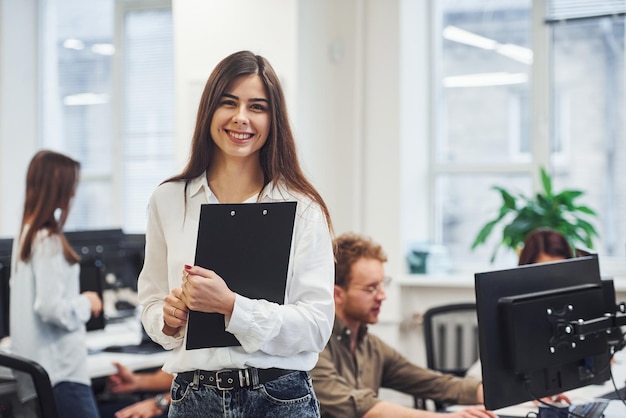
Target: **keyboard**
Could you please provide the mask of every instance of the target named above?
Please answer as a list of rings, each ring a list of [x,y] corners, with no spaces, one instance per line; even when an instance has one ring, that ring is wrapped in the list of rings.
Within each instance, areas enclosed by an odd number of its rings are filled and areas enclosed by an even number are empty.
[[[603,414],[608,405],[608,401],[593,401],[591,402],[583,403],[570,406],[569,411],[574,417],[578,416],[588,418],[600,418],[604,416]]]

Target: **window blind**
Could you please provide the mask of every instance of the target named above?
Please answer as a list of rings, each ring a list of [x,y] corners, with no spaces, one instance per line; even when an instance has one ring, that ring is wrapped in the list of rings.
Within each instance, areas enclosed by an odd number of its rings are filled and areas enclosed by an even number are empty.
[[[608,16],[623,15],[626,11],[626,0],[549,0],[546,18],[547,23],[565,20],[594,18]]]

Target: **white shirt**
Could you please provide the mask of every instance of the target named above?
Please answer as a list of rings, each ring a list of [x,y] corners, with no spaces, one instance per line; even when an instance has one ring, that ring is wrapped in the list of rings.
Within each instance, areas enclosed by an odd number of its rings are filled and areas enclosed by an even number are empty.
[[[79,264],[70,265],[64,257],[61,242],[58,236],[50,236],[46,230],[40,230],[33,241],[31,259],[27,264],[18,259],[20,244],[17,239],[14,240],[12,261],[10,319],[11,351],[17,354],[38,362],[48,373],[53,386],[60,382],[76,382],[91,386],[91,380],[88,373],[85,323],[91,318],[91,307],[88,298],[80,295],[79,274]]]
[[[183,181],[163,183],[154,192],[149,202],[145,262],[138,281],[139,302],[143,305],[142,322],[148,334],[165,348],[174,350],[162,369],[170,373],[190,371],[198,369],[209,370],[250,367],[310,370],[315,366],[318,357],[331,335],[334,318],[334,262],[331,237],[325,217],[319,205],[309,199],[295,194],[278,185],[269,184],[263,191],[261,202],[298,201],[297,205],[286,287],[285,301],[283,305],[261,300],[253,300],[237,294],[232,315],[225,318],[225,329],[237,338],[242,346],[186,350],[186,332],[182,328],[174,337],[162,334],[164,297],[174,288],[181,286],[184,264],[194,265],[200,208],[202,204],[219,203],[209,187],[204,175],[191,181],[185,193]],[[257,196],[253,196],[244,203],[257,203]]]

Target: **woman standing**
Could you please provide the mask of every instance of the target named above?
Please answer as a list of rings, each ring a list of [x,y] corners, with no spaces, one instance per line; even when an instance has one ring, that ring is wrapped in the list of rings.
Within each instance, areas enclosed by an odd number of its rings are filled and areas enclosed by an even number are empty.
[[[334,274],[330,216],[324,201],[301,171],[279,79],[266,59],[246,50],[229,55],[217,65],[208,79],[200,102],[189,162],[181,174],[167,180],[157,188],[150,200],[146,236],[146,258],[139,280],[139,299],[144,308],[142,318],[145,329],[154,340],[173,351],[163,370],[177,375],[173,383],[169,417],[243,416],[302,417],[319,416],[319,405],[314,393],[309,374],[331,334],[334,314],[333,290]],[[275,202],[297,201],[284,303],[279,304],[234,293],[223,279],[211,270],[193,265],[201,204]],[[189,309],[197,311],[223,314],[225,330],[235,336],[241,346],[187,350],[184,342]]]
[[[12,259],[10,322],[12,351],[37,362],[47,371],[50,378],[60,417],[98,417],[87,367],[87,354],[85,325],[92,315],[99,315],[102,309],[102,302],[96,292],[79,292],[79,258],[65,239],[63,229],[78,182],[80,163],[66,156],[52,151],[39,151],[30,162],[26,180],[26,196],[20,234],[14,241]]]

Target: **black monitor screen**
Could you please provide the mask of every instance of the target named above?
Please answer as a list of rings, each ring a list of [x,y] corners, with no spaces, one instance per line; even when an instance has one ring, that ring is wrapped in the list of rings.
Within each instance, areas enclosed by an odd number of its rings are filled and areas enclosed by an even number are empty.
[[[143,263],[143,254],[145,242],[144,234],[126,234],[120,229],[66,231],[65,235],[69,243],[80,256],[82,261],[97,261],[101,262],[102,273],[105,280],[105,285],[111,288],[130,288],[136,291],[138,275]]]
[[[482,368],[485,404],[488,409],[496,409],[555,394],[591,384],[600,384],[610,377],[610,357],[606,333],[598,333],[581,338],[574,336],[567,326],[571,321],[601,318],[605,312],[615,313],[615,300],[607,304],[596,255],[543,264],[526,265],[511,269],[474,274],[479,330],[479,343]]]
[[[80,269],[80,292],[91,291],[97,292],[101,300],[103,299],[103,295],[104,281],[102,263],[98,260],[81,260]],[[106,324],[104,312],[101,312],[99,316],[92,316],[86,324],[87,331],[91,331],[100,329],[104,329]]]
[[[145,256],[145,234],[126,234],[120,248],[120,256],[116,270],[116,276],[118,287],[124,287],[137,291],[137,282],[139,274],[142,270]]]
[[[10,258],[0,257],[0,339],[9,336],[9,329],[10,299],[10,289],[9,285],[10,273]]]
[[[10,313],[10,269],[11,263],[12,239],[0,239],[0,339],[9,336],[9,325],[10,321],[9,317]]]

